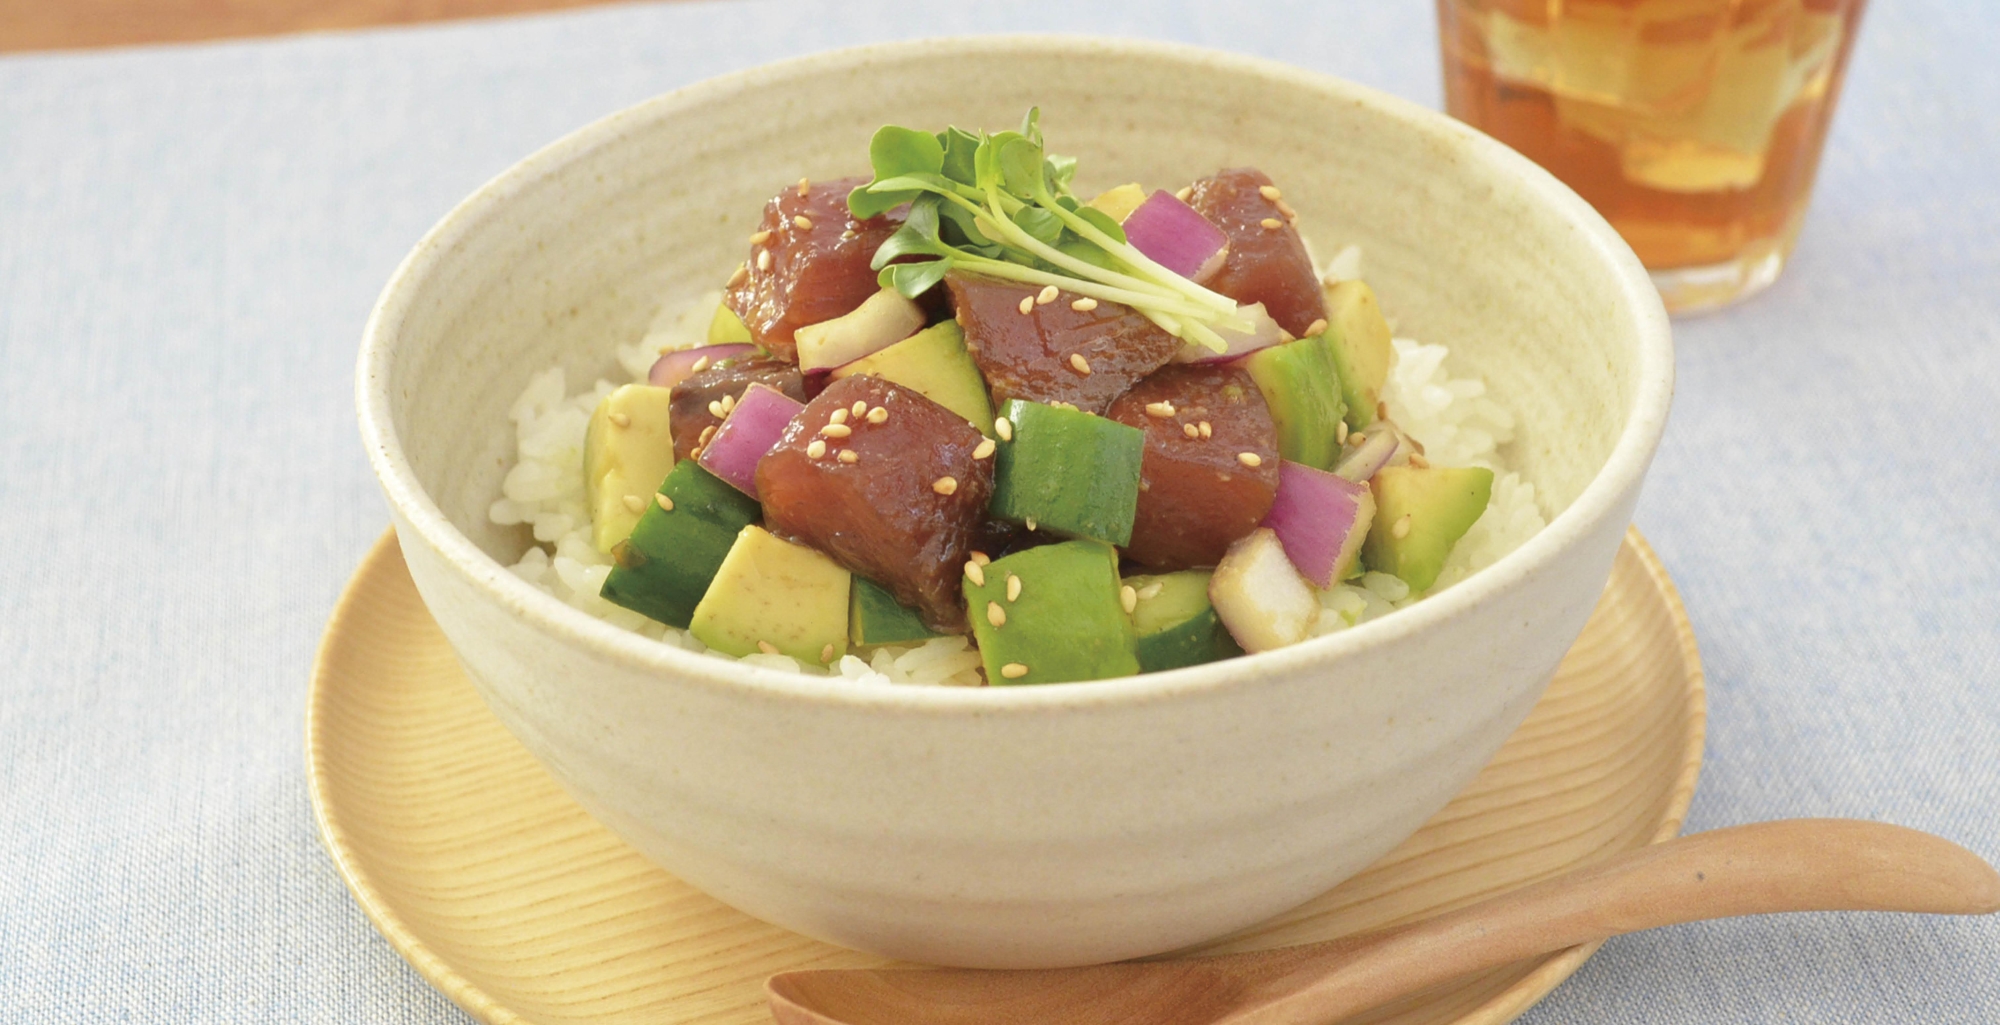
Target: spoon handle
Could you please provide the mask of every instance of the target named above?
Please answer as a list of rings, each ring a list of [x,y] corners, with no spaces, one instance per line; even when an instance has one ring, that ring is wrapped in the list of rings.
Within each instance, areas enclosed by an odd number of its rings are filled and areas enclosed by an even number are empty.
[[[1939,837],[1892,825],[1850,820],[1788,820],[1713,830],[1644,848],[1584,869],[1373,937],[1339,940],[1287,952],[1282,976],[1259,987],[1278,996],[1219,1019],[1218,1025],[1301,1025],[1325,1023],[1456,977],[1615,935],[1698,920],[1789,911],[1861,910],[1983,915],[2000,909],[2000,874],[1969,851]]]

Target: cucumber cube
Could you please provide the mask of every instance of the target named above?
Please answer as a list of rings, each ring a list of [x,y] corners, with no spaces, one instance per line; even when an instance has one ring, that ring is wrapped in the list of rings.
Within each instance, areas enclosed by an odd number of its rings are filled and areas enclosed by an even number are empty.
[[[1078,410],[1015,399],[1003,405],[1001,415],[1009,422],[1011,438],[1002,438],[996,453],[994,493],[988,508],[995,517],[1066,537],[1090,538],[1121,546],[1129,543],[1136,510],[1145,436],[1136,428]]]
[[[970,621],[990,685],[1068,682],[1126,676],[1140,671],[1132,625],[1120,603],[1115,550],[1099,541],[1076,540],[1021,551],[985,565],[977,583],[970,575],[962,581]]]
[[[917,610],[900,604],[888,590],[859,575],[853,577],[849,622],[849,640],[856,648],[890,644],[915,644],[941,635],[927,628]]]
[[[761,510],[757,502],[689,460],[682,460],[667,474],[658,491],[673,507],[669,510],[657,499],[645,508],[631,534],[611,551],[616,563],[599,592],[604,599],[669,625],[685,628],[741,530],[760,519]]]
[[[1205,570],[1189,570],[1154,576],[1140,575],[1125,578],[1124,584],[1134,589],[1137,600],[1131,617],[1137,635],[1136,654],[1143,671],[1152,672],[1206,663],[1243,654],[1242,650],[1222,624],[1207,595],[1212,572]]]

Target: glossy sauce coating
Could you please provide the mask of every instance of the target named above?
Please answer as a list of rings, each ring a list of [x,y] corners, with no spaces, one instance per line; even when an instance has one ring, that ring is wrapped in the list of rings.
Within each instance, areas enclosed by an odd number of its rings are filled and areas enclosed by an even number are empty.
[[[1188,203],[1220,229],[1228,240],[1229,250],[1221,269],[1205,282],[1206,287],[1244,304],[1263,303],[1267,313],[1294,337],[1304,337],[1313,322],[1326,316],[1320,283],[1303,242],[1281,202],[1271,198],[1262,190],[1274,187],[1270,178],[1255,168],[1233,168],[1194,182]]]
[[[756,479],[767,529],[823,552],[853,572],[884,586],[901,602],[916,609],[931,629],[954,634],[968,631],[959,579],[971,549],[982,536],[993,482],[993,457],[974,458],[985,437],[960,417],[913,390],[866,374],[833,381],[790,423],[775,449],[759,463]],[[887,415],[878,422],[867,415],[879,406]],[[857,402],[867,407],[859,417],[852,410]],[[836,424],[835,411],[845,411],[843,422]]]
[[[1142,429],[1145,439],[1140,489],[1127,557],[1159,572],[1214,565],[1232,542],[1254,530],[1270,509],[1278,484],[1280,463],[1275,427],[1264,399],[1247,372],[1232,366],[1212,364],[1171,365],[1149,376],[1112,404],[1108,418]],[[1242,453],[1252,454],[1258,466],[1246,466]],[[1172,415],[1155,415],[1166,412],[1161,403],[1171,404]]]
[[[708,428],[720,426],[721,420],[709,408],[711,402],[739,399],[751,383],[763,383],[800,402],[806,401],[803,377],[795,365],[770,359],[736,359],[716,363],[674,385],[670,398],[669,421],[676,460],[689,458],[693,450],[706,442],[702,435]]]
[[[852,217],[846,202],[848,194],[869,179],[855,177],[808,183],[803,195],[797,187],[788,187],[768,202],[754,235],[748,259],[725,293],[725,302],[744,322],[757,344],[779,359],[796,363],[795,329],[844,315],[879,290],[876,273],[868,267],[878,247],[900,226],[900,213],[860,221]]]
[[[1062,402],[1099,415],[1138,379],[1167,363],[1182,342],[1128,307],[1104,301],[1082,311],[1074,307],[1080,295],[1060,289],[1049,303],[1035,303],[1041,288],[953,271],[946,279],[967,347],[987,383],[995,407],[1015,398],[1048,403]],[[1028,312],[1022,312],[1022,301],[1028,300]]]

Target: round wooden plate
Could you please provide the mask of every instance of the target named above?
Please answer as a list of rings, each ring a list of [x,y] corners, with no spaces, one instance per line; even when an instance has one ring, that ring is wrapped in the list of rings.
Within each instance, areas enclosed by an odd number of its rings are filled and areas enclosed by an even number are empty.
[[[360,566],[332,616],[314,668],[306,722],[309,783],[322,838],[357,900],[388,940],[430,981],[473,1016],[488,1023],[764,1023],[763,979],[788,968],[883,965],[888,960],[819,943],[738,913],[650,864],[584,813],[490,714],[466,679],[409,580],[393,537],[385,534]],[[1361,874],[1295,910],[1202,950],[1240,950],[1313,941],[1417,919],[1677,834],[1695,785],[1704,743],[1703,681],[1693,634],[1668,576],[1640,535],[1629,532],[1599,605],[1538,706],[1479,777],[1415,835]],[[1370,1013],[1365,1022],[1495,1024],[1510,1021],[1567,977],[1596,949],[1594,944],[1454,982]]]

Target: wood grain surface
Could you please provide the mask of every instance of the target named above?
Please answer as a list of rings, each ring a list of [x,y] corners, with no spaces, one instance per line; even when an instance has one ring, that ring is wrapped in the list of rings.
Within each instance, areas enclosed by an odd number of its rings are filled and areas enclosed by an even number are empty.
[[[441,991],[483,1022],[597,1023],[640,1020],[711,1025],[767,1023],[761,983],[781,969],[884,966],[888,960],[826,945],[744,916],[651,865],[578,808],[482,705],[412,587],[392,537],[385,536],[359,568],[330,622],[312,678],[307,725],[308,780],[323,839],[358,902],[395,947]],[[1345,884],[1293,911],[1201,948],[1205,952],[1255,949],[1327,939],[1425,918],[1677,835],[1699,772],[1705,718],[1702,675],[1691,629],[1663,568],[1634,531],[1623,545],[1598,608],[1534,712],[1469,788],[1402,845]],[[1594,944],[1453,981],[1354,1019],[1400,1025],[1497,1025],[1511,1020],[1568,976],[1596,949]]]
[[[527,13],[615,2],[619,0],[0,0],[0,53],[187,42]]]

